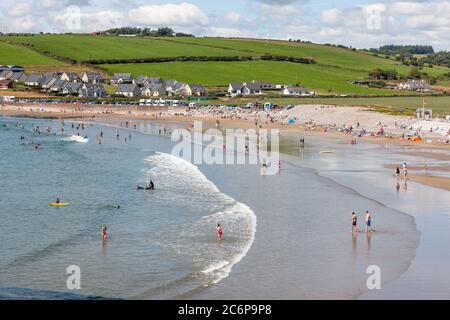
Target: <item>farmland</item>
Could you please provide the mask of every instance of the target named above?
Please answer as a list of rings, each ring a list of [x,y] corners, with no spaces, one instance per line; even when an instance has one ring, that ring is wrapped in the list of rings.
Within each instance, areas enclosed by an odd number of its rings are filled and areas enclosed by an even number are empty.
[[[130,72],[135,76],[140,75],[155,76],[187,82],[203,84],[208,86],[225,88],[229,82],[242,82],[254,80],[261,80],[290,85],[303,85],[321,95],[350,95],[373,96],[406,95],[410,93],[384,89],[379,89],[351,84],[349,81],[367,79],[369,71],[378,68],[385,70],[395,69],[400,75],[407,75],[410,68],[394,60],[375,56],[367,52],[327,45],[271,40],[211,38],[138,38],[105,36],[44,34],[46,35],[28,35],[0,37],[0,64],[23,64],[29,72],[42,72],[46,70],[70,71],[99,70],[106,75],[116,72]],[[312,64],[262,60],[262,56],[271,55],[275,60],[280,57],[311,58],[316,62]],[[433,68],[423,67],[420,71],[431,76],[441,76],[449,72],[449,68],[434,66]],[[438,85],[448,86],[448,79],[438,80]],[[155,59],[148,63],[147,59]],[[220,61],[206,61],[213,59]],[[185,59],[189,61],[178,61]]]
[[[20,65],[60,65],[63,63],[56,60],[42,55],[33,51],[29,49],[8,44],[0,41],[0,64],[11,65],[9,64]]]
[[[363,94],[391,94],[396,91],[389,90],[373,89],[348,83],[347,80],[364,78],[365,73],[351,70],[314,65],[309,65],[285,62],[265,61],[250,61],[248,62],[177,62],[146,64],[129,64],[103,65],[110,73],[127,71],[135,75],[159,76],[168,79],[176,79],[187,82],[204,84],[208,86],[227,86],[230,82],[262,80],[285,84],[300,84],[324,94],[346,93]]]

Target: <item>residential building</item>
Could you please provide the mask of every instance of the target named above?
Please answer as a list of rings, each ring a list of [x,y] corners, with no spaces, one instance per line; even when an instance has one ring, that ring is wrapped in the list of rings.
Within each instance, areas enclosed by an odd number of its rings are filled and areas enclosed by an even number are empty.
[[[314,92],[312,92],[308,91],[305,87],[297,86],[287,86],[283,91],[283,95],[296,96],[310,96],[314,95]]]
[[[186,95],[189,96],[197,96],[201,97],[202,96],[206,96],[208,93],[206,89],[203,85],[195,84],[188,84],[186,87]]]
[[[104,88],[102,84],[97,84],[86,83],[82,84],[78,91],[78,95],[79,97],[88,98],[103,98],[107,96],[107,93]]]
[[[76,96],[80,95],[79,94],[79,91],[83,85],[82,83],[78,82],[65,82],[62,87],[61,93],[65,95]]]
[[[112,79],[111,78],[111,83],[116,85],[124,83],[132,83],[133,80],[132,77],[131,73],[115,73]]]
[[[100,84],[103,82],[103,78],[101,74],[99,73],[87,72],[83,72],[81,76],[81,78],[82,82],[87,83],[96,84]]]
[[[0,80],[0,90],[4,90],[9,89],[13,87],[13,82],[9,80]]]
[[[41,77],[43,76],[36,74],[32,74],[28,76],[24,83],[25,83],[26,86],[35,87],[39,87],[41,84]]]
[[[60,79],[65,81],[72,82],[81,82],[81,78],[77,73],[71,72],[65,72],[61,75]]]
[[[149,97],[157,97],[166,96],[167,94],[166,88],[165,87],[163,83],[147,83],[142,90],[142,96]]]
[[[115,93],[116,95],[120,95],[126,97],[140,97],[141,95],[141,90],[138,85],[130,83],[121,83],[123,84],[119,84],[117,88]]]

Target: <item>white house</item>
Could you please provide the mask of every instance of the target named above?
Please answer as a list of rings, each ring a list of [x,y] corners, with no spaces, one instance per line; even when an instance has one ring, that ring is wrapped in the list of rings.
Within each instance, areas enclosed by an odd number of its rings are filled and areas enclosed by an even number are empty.
[[[187,84],[186,89],[185,87],[186,95],[189,96],[196,96],[200,97],[202,96],[206,96],[208,93],[206,89],[203,85],[195,84]]]
[[[241,95],[260,95],[262,94],[262,90],[260,84],[256,82],[251,82],[253,83],[230,83],[229,87],[228,92],[231,97],[233,97]]]
[[[290,87],[286,87],[283,91],[283,95],[296,96],[313,96],[316,94],[313,92],[308,91],[305,87],[293,86],[288,86]]]

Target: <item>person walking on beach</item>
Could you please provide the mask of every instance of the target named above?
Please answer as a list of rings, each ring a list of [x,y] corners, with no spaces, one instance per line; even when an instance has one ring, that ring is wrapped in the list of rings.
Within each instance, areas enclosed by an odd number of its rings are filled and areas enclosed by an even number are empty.
[[[400,170],[397,166],[396,173],[397,174],[395,174],[397,178],[400,176]]]
[[[222,227],[221,229],[220,223],[219,225],[218,223],[216,228],[218,233],[217,236],[217,240],[222,240],[223,232]]]
[[[371,213],[368,211],[366,211],[365,218],[366,227],[365,232],[373,231],[372,226],[372,222],[371,224],[372,220]]]
[[[352,215],[352,232],[358,232],[357,225],[357,220],[358,220],[357,216],[355,212],[353,212]]]
[[[107,229],[106,225],[103,225],[102,228],[102,240],[107,240]]]

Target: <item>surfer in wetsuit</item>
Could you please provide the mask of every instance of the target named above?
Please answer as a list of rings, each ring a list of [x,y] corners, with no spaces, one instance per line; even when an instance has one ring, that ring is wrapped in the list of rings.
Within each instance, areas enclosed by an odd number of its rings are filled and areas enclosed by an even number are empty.
[[[56,200],[56,204],[60,204],[60,199],[58,197]]]
[[[148,186],[148,190],[154,190],[154,184],[152,180],[151,179]]]

